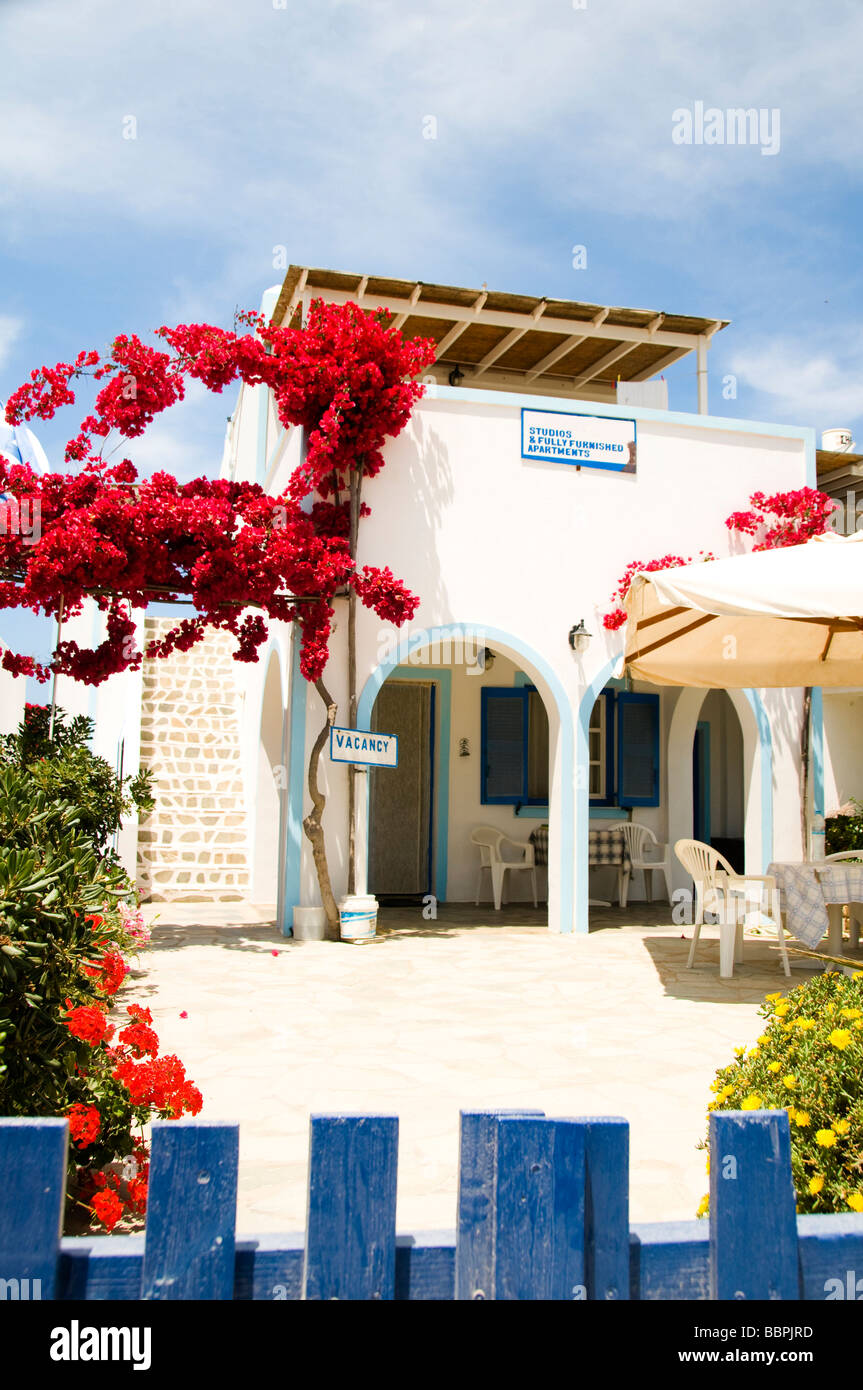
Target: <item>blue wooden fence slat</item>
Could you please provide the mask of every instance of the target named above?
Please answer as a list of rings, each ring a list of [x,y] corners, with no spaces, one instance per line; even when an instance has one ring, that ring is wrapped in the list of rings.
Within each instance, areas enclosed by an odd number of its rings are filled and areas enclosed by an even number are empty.
[[[51,1299],[55,1297],[66,1179],[67,1120],[54,1118],[36,1119],[10,1118],[0,1121],[0,1279],[4,1298]]]
[[[818,1215],[802,1215],[797,1218],[798,1244],[801,1272],[802,1290],[801,1297],[807,1300],[863,1300],[863,1218],[850,1212]]]
[[[504,1117],[542,1118],[541,1110],[502,1109],[485,1111],[462,1111],[460,1115],[460,1133],[455,1272],[455,1300],[479,1300],[493,1297],[495,1224],[493,1214],[499,1134],[497,1120]]]
[[[715,1111],[710,1113],[709,1136],[710,1158],[710,1297],[714,1299],[796,1299],[800,1297],[796,1205],[791,1168],[790,1131],[787,1111]]]
[[[495,1203],[494,1299],[512,1300],[565,1300],[586,1298],[585,1269],[585,1124],[578,1121],[503,1117],[498,1120],[499,1132]]]
[[[629,1123],[620,1117],[591,1117],[586,1119],[586,1187],[587,1277],[588,1299],[628,1300],[630,1289],[629,1212]]]
[[[621,1119],[551,1120],[510,1111],[463,1114],[458,1232],[395,1236],[397,1120],[387,1117],[320,1117],[313,1120],[308,1231],[302,1235],[270,1234],[233,1240],[238,1140],[236,1127],[174,1122],[155,1128],[147,1235],[58,1238],[65,1180],[65,1121],[0,1119],[0,1299],[133,1300],[141,1297],[272,1301],[332,1297],[452,1301],[455,1297],[572,1299],[585,1284],[588,1298],[704,1300],[710,1297],[863,1301],[863,1213],[795,1216],[787,1116],[782,1112],[715,1112],[711,1118],[711,1221],[627,1224],[628,1127]]]
[[[306,1299],[393,1300],[395,1288],[395,1227],[398,1133],[397,1116],[312,1116],[311,1123],[308,1212],[303,1294]]]
[[[649,1223],[634,1223],[630,1230],[630,1299],[639,1301],[660,1300],[707,1300],[709,1291],[709,1224],[702,1219],[687,1222]]]
[[[239,1146],[238,1125],[176,1121],[154,1122],[148,1193],[148,1211],[140,1297],[151,1300],[202,1299],[232,1299],[234,1279],[236,1205]]]

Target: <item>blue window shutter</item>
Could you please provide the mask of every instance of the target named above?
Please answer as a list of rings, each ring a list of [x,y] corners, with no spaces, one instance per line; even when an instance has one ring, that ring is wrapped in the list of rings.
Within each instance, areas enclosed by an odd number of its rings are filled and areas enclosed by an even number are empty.
[[[623,692],[618,695],[618,804],[622,807],[659,806],[659,696],[654,694]]]
[[[526,800],[527,785],[526,774],[528,704],[529,692],[526,688],[482,687],[481,692],[482,730],[481,745],[482,776],[481,781],[481,804],[514,804]]]

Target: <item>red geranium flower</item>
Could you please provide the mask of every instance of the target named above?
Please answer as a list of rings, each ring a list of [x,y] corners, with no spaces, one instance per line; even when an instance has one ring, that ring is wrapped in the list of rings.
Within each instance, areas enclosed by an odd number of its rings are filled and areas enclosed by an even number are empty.
[[[74,1008],[64,1021],[71,1034],[94,1047],[113,1033],[113,1029],[108,1025],[104,1012],[96,1006],[86,1005]]]
[[[78,1102],[73,1105],[68,1113],[69,1119],[70,1135],[76,1146],[83,1149],[95,1141],[101,1130],[101,1118],[96,1107]]]
[[[93,1199],[92,1208],[98,1220],[104,1224],[108,1231],[112,1231],[124,1213],[124,1207],[115,1191],[106,1188],[96,1194]]]

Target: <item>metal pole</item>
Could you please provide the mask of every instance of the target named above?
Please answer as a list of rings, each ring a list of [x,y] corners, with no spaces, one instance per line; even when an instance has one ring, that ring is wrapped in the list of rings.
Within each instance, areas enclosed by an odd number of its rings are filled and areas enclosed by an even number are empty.
[[[55,668],[52,683],[52,693],[49,726],[49,741],[53,743],[56,710],[57,682],[58,676]],[[57,618],[57,628],[55,652],[60,643],[62,631],[64,607],[64,596],[61,594]]]

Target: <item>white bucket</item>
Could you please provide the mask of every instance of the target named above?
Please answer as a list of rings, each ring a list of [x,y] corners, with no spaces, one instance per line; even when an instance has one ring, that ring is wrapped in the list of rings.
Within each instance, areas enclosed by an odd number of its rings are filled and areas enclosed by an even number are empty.
[[[293,939],[300,941],[321,941],[325,939],[326,927],[326,912],[323,907],[297,906],[293,908],[292,931]]]
[[[341,940],[359,943],[375,940],[378,904],[374,896],[348,895],[339,903]]]

